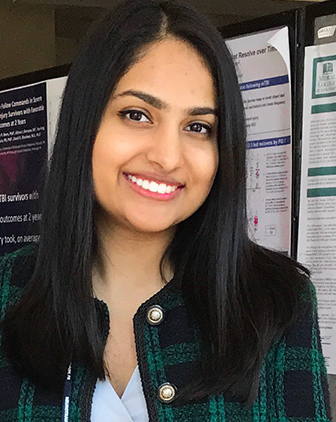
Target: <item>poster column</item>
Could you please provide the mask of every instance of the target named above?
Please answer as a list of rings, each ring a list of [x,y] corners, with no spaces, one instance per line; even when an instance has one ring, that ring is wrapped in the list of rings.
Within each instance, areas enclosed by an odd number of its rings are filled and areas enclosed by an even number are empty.
[[[323,352],[325,357],[329,374],[336,374],[336,54],[336,43],[307,47],[305,57],[304,90],[301,184],[298,247],[298,260],[308,266],[311,271],[311,277],[317,291],[319,307],[319,319],[321,332]]]
[[[47,137],[46,82],[35,85],[21,88],[0,93],[0,256],[10,252],[30,243],[37,243],[39,239],[39,234],[38,224],[41,218],[41,191],[43,176],[42,177],[47,155]]]
[[[42,190],[47,170],[47,161],[52,153],[61,103],[67,77],[65,76],[44,81],[39,83],[0,92],[0,256],[10,252],[30,243],[37,243],[39,239],[39,222],[41,218],[41,202]]]
[[[274,249],[290,255],[291,235],[291,198],[292,164],[291,119],[291,92],[288,27],[267,31],[232,39],[226,41],[235,61],[241,86],[247,122],[247,145],[248,151],[247,172],[247,187],[249,230],[250,237],[259,244]]]
[[[67,80],[67,76],[51,79],[46,82],[47,86],[47,110],[48,132],[47,136],[48,140],[48,160],[51,156],[52,152],[56,135],[59,115],[62,102],[63,95]]]

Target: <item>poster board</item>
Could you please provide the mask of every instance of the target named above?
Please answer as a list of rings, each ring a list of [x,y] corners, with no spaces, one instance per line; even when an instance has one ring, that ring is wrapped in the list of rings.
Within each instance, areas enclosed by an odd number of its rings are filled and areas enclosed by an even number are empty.
[[[295,253],[297,203],[296,190],[291,188],[296,185],[296,153],[298,134],[297,115],[299,111],[297,105],[297,83],[296,67],[299,59],[297,46],[300,33],[299,29],[301,23],[299,11],[291,11],[227,27],[220,30],[235,60],[241,86],[247,122],[247,185],[249,229],[250,237],[257,243],[288,255]]]
[[[28,244],[39,242],[39,222],[41,218],[42,189],[47,169],[47,159],[51,153],[62,94],[66,80],[66,74],[68,67],[61,67],[5,80],[0,82],[0,256],[10,252]]]
[[[323,3],[312,5],[305,8],[305,46],[319,45],[336,42],[336,7],[334,1],[328,1]]]
[[[336,103],[334,78],[336,77],[334,69],[334,60],[336,56],[336,2],[329,1],[315,5],[308,6],[305,10],[305,54],[303,88],[304,92],[303,111],[302,146],[301,192],[297,256],[299,261],[305,264],[311,271],[311,278],[316,288],[319,308],[319,320],[323,353],[326,359],[333,417],[336,418],[336,263],[332,251],[336,246],[336,240],[333,236],[336,210],[332,208],[335,204],[336,178],[332,170],[336,167],[336,132],[331,127],[336,124],[336,114],[332,105]]]

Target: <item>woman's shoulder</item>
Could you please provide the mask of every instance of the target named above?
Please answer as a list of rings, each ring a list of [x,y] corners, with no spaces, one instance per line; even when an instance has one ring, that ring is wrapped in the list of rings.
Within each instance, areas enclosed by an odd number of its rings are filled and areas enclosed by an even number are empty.
[[[266,358],[266,367],[269,371],[270,376],[275,376],[284,393],[284,411],[288,418],[304,415],[309,420],[331,421],[330,399],[329,395],[326,365],[322,350],[318,318],[318,307],[315,287],[310,279],[308,271],[302,270],[298,266],[294,265],[296,276],[300,281],[298,292],[298,311],[295,319],[286,329],[282,336],[276,340]],[[285,260],[286,265],[292,266]]]
[[[18,302],[22,295],[23,289],[32,275],[34,270],[36,260],[37,246],[35,245],[28,245],[24,247],[8,254],[0,258],[0,322],[3,318],[7,307],[13,305]]]
[[[286,333],[286,338],[288,343],[293,344],[301,343],[300,346],[311,348],[313,346],[319,345],[319,352],[321,349],[319,343],[318,305],[315,286],[314,285],[309,277],[304,277],[305,281],[301,286],[299,297],[299,312],[297,318],[291,327],[290,326]],[[314,341],[312,337],[316,337]]]

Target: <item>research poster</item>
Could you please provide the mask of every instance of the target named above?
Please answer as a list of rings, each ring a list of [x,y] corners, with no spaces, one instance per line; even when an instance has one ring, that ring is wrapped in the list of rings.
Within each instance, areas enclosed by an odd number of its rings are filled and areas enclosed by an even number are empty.
[[[39,242],[39,223],[41,219],[41,212],[42,190],[47,168],[48,150],[53,141],[61,95],[65,83],[64,78],[59,78],[58,83],[59,94],[47,97],[50,90],[55,91],[56,81],[52,80],[0,92],[0,256],[10,252],[28,244]]]
[[[319,318],[323,350],[329,373],[336,374],[336,43],[312,46],[305,49],[303,128],[300,203],[298,249],[298,260],[306,265],[311,271],[312,280],[316,288],[319,306]]]
[[[247,187],[249,230],[250,237],[259,244],[290,255],[291,235],[291,195],[292,173],[292,141],[291,118],[291,92],[289,42],[288,27],[278,29],[270,30],[232,39],[225,40],[235,60],[244,103],[247,123]]]

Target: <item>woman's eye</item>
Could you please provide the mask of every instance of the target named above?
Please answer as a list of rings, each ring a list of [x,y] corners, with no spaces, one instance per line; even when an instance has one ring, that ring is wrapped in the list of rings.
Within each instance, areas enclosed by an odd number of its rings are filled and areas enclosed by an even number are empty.
[[[211,127],[202,123],[195,122],[187,126],[187,131],[198,133],[200,134],[211,135],[212,129]]]
[[[150,121],[146,115],[142,112],[138,110],[124,110],[119,113],[122,116],[120,117],[126,118],[133,121],[140,122],[148,122]]]

